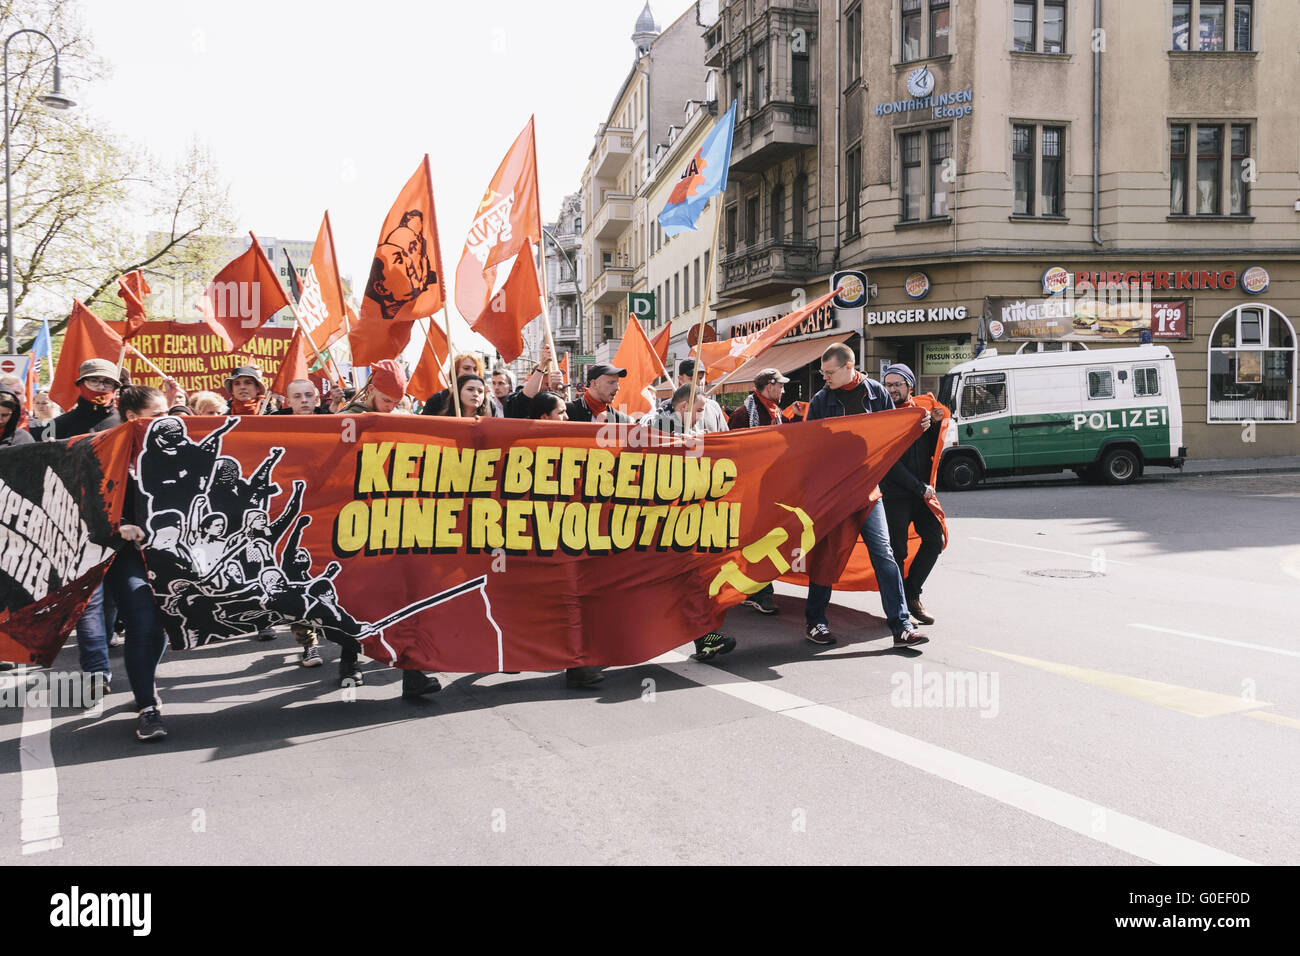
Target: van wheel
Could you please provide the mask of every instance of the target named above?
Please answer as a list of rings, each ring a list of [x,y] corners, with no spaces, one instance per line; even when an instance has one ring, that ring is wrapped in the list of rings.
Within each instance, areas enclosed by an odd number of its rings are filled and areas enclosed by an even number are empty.
[[[1136,453],[1127,448],[1116,448],[1107,452],[1100,462],[1100,473],[1105,483],[1111,485],[1118,485],[1130,483],[1140,477],[1142,472],[1141,463]]]
[[[968,455],[960,455],[950,459],[944,463],[942,470],[942,478],[945,488],[956,491],[963,491],[972,489],[978,484],[982,477],[981,470],[976,460]]]

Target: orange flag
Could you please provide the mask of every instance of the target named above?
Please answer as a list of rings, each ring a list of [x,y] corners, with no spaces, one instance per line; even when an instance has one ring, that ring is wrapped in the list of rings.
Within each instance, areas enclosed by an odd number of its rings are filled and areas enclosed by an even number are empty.
[[[470,230],[457,268],[455,295],[457,309],[472,326],[491,305],[499,264],[521,253],[529,243],[540,243],[542,238],[534,137],[534,122],[532,117],[516,139],[495,173],[480,203]]]
[[[302,292],[297,308],[299,318],[318,351],[324,351],[343,331],[346,320],[346,310],[329,215],[327,210],[318,232],[307,271],[302,283]]]
[[[791,330],[830,302],[839,290],[834,290],[804,307],[767,326],[758,332],[721,341],[703,343],[696,350],[707,370],[706,377],[708,381],[715,383],[775,344]]]
[[[570,383],[570,376],[569,353],[565,353],[561,359],[558,367],[563,376],[563,384],[567,387]]]
[[[420,401],[425,401],[448,386],[444,371],[447,361],[449,350],[445,331],[431,319],[429,323],[429,334],[425,338],[418,363],[407,384],[407,394]]]
[[[76,383],[80,366],[85,361],[97,358],[115,363],[123,345],[123,339],[77,299],[66,327],[62,347],[52,383],[49,390],[52,400],[65,409],[71,409],[80,395]]]
[[[359,322],[352,324],[349,340],[354,365],[370,365],[378,361],[397,358],[409,343],[413,324],[417,319],[435,315],[445,304],[444,279],[433,196],[429,158],[426,154],[390,209],[381,229],[361,305]]]
[[[23,418],[32,413],[34,405],[34,400],[38,385],[38,372],[41,359],[29,352],[28,362],[25,375],[24,390],[25,405],[23,411]]]
[[[287,395],[287,388],[290,382],[297,380],[310,380],[310,374],[301,327],[296,327],[289,343],[288,351],[284,358],[276,377],[269,388],[270,392],[283,396]]]
[[[667,322],[664,327],[651,341],[652,347],[658,356],[661,364],[667,367],[668,356],[668,352],[671,336],[672,322]]]
[[[227,351],[235,351],[243,347],[271,315],[290,304],[278,277],[255,235],[250,231],[252,241],[249,249],[231,261],[217,274],[196,303],[196,307],[202,314],[204,320],[224,344]]]
[[[630,415],[641,415],[651,410],[655,404],[652,383],[666,374],[663,365],[635,316],[629,316],[625,335],[613,360],[613,366],[628,370],[615,400]]]
[[[126,325],[122,337],[124,341],[128,340],[140,331],[147,319],[143,302],[145,296],[151,291],[140,270],[136,270],[118,279],[118,295],[124,299],[126,314]]]
[[[471,325],[471,329],[485,338],[497,348],[504,362],[512,362],[522,354],[524,347],[522,329],[539,315],[541,310],[541,295],[531,240],[516,257],[507,281],[491,300],[488,306]]]

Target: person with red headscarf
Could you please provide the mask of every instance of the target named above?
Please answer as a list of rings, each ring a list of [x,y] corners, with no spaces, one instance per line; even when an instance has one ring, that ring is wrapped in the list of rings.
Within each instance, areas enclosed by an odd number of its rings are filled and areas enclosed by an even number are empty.
[[[340,414],[358,414],[368,412],[391,413],[400,405],[407,386],[407,377],[400,365],[392,359],[376,362],[370,366],[371,371],[370,378],[366,385],[353,401],[341,409]]]

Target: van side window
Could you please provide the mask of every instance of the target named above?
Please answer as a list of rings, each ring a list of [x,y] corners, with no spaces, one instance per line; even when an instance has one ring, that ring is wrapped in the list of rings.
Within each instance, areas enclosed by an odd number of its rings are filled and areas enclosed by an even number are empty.
[[[963,382],[960,410],[960,417],[969,418],[1003,411],[1007,408],[1006,379],[1005,374],[986,374],[966,377]]]
[[[1113,398],[1115,394],[1112,371],[1108,369],[1092,369],[1087,371],[1088,395],[1089,400]]]
[[[1160,394],[1158,369],[1154,367],[1138,367],[1133,370],[1133,387],[1135,397],[1155,396]]]

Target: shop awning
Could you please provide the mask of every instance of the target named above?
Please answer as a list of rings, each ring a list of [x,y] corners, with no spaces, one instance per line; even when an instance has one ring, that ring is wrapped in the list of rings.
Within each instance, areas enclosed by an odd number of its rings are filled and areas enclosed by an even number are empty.
[[[819,360],[822,353],[831,345],[845,341],[855,333],[847,332],[781,345],[775,345],[742,366],[717,389],[717,393],[749,392],[752,388],[754,377],[765,368],[776,368],[784,374],[799,369],[812,362]]]

